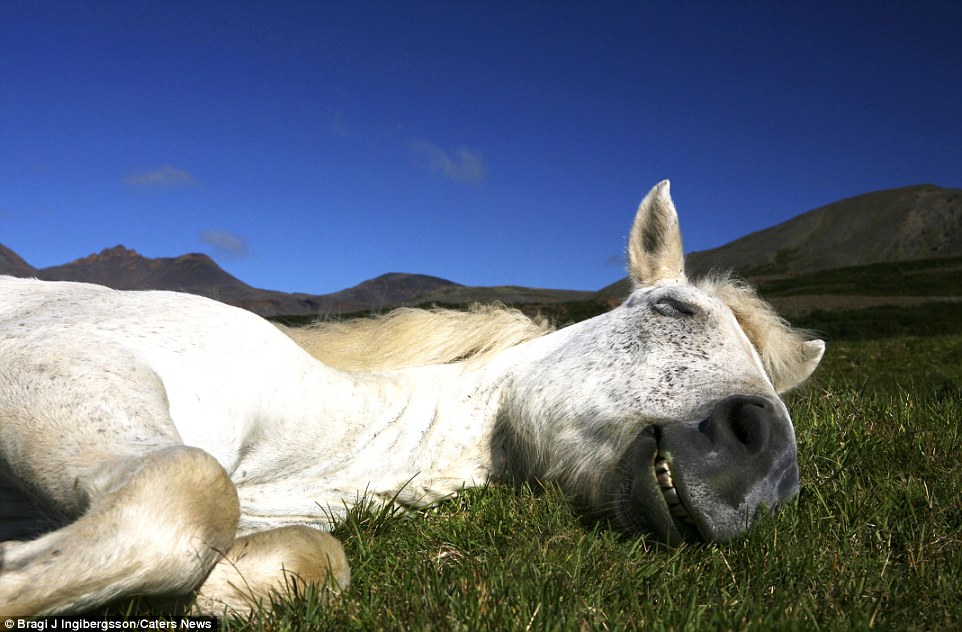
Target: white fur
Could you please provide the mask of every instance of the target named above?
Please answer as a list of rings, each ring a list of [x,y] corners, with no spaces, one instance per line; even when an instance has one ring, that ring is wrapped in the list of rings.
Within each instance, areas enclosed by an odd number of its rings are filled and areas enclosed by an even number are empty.
[[[726,284],[690,285],[684,277],[677,220],[664,182],[643,202],[628,249],[636,290],[622,306],[603,316],[552,333],[511,316],[511,344],[479,344],[476,338],[438,355],[415,350],[422,362],[448,362],[415,366],[396,357],[374,366],[403,368],[360,371],[331,368],[305,351],[291,336],[311,348],[303,334],[282,331],[250,313],[195,296],[165,292],[120,292],[93,285],[0,278],[0,516],[0,596],[0,615],[77,611],[126,594],[199,591],[199,609],[236,608],[283,585],[281,568],[306,580],[322,582],[327,571],[344,586],[350,574],[340,546],[330,538],[256,536],[299,525],[322,528],[365,494],[413,507],[436,502],[470,485],[528,475],[558,479],[575,498],[599,503],[600,476],[619,460],[632,436],[647,423],[695,419],[732,392],[769,396],[803,381],[819,361],[821,342],[804,342],[769,312],[746,330],[726,299],[747,306],[746,297],[717,290]],[[678,304],[699,309],[707,324],[693,334],[671,316]],[[232,574],[251,567],[249,595],[237,595]],[[413,312],[411,322],[427,323],[442,316]]]

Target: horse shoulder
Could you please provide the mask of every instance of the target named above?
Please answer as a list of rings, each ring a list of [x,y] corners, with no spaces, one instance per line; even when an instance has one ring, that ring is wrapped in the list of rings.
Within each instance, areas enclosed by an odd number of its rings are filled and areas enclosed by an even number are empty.
[[[192,297],[180,305],[165,306],[168,323],[163,335],[154,340],[133,339],[138,355],[145,358],[163,382],[173,421],[185,443],[202,447],[217,456],[229,469],[255,441],[281,432],[284,426],[302,419],[308,410],[316,410],[321,393],[334,378],[335,373],[310,356],[266,320],[238,308]]]
[[[6,309],[0,312],[0,355],[16,353],[18,358],[69,373],[82,366],[91,375],[126,375],[128,394],[113,392],[89,393],[92,397],[149,397],[161,399],[182,442],[208,450],[227,468],[237,461],[246,444],[271,430],[271,425],[305,408],[304,383],[322,384],[331,373],[265,320],[244,310],[198,296],[171,292],[122,292],[90,284],[54,283],[17,279],[0,281],[0,297]],[[8,368],[23,365],[23,361],[8,363]]]

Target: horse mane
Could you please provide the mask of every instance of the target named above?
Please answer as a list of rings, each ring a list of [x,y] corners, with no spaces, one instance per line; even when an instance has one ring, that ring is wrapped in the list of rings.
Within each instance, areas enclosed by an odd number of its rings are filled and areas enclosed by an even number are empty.
[[[520,311],[500,304],[473,304],[468,311],[445,309],[399,308],[385,314],[342,321],[320,320],[303,327],[276,326],[306,351],[327,365],[337,369],[359,371],[386,370],[485,359],[500,351],[551,332],[555,328],[544,319],[528,317]],[[717,297],[727,305],[759,354],[764,368],[779,392],[784,384],[791,383],[799,367],[811,359],[804,343],[813,337],[809,331],[794,328],[783,318],[746,283],[726,273],[712,272],[692,284]]]
[[[473,304],[468,311],[445,309],[398,308],[386,314],[343,321],[319,320],[304,327],[289,327],[278,325],[280,329],[313,356],[327,365],[337,369],[359,371],[386,370],[484,359],[500,351],[550,332],[554,328],[543,318],[530,318],[518,310],[498,304],[490,305]]]
[[[812,359],[804,344],[814,337],[810,331],[793,327],[766,301],[759,296],[754,288],[743,281],[732,277],[730,273],[712,271],[707,275],[695,281],[695,285],[719,298],[731,309],[741,327],[759,354],[764,368],[779,392],[783,390],[781,385],[791,380],[799,367]]]

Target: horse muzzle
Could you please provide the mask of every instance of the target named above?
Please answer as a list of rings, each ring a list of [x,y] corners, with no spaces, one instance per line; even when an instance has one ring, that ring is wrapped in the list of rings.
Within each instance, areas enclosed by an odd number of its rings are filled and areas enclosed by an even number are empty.
[[[616,523],[627,530],[649,532],[671,545],[686,541],[727,541],[745,532],[763,507],[773,510],[796,495],[800,486],[794,430],[784,406],[765,397],[736,395],[718,402],[706,419],[689,422],[673,422],[649,426],[633,441],[621,464],[628,476],[621,483],[616,506]]]

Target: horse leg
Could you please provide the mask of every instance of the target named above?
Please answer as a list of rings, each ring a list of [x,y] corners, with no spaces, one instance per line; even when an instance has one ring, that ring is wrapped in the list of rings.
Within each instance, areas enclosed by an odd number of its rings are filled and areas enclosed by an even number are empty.
[[[74,485],[85,488],[89,503],[86,511],[73,523],[29,542],[7,542],[0,544],[0,613],[7,617],[82,611],[124,596],[139,594],[186,594],[197,588],[233,541],[240,512],[236,490],[226,472],[212,456],[199,449],[176,445],[135,456],[125,456],[106,461],[85,476],[78,476]]]
[[[272,594],[282,596],[289,593],[295,582],[302,585],[310,584],[334,594],[347,588],[350,581],[350,569],[341,544],[328,533],[305,526],[288,526],[248,535],[237,539],[224,557],[217,564],[198,592],[194,609],[199,614],[223,615],[225,610],[235,614],[245,614],[262,604],[269,605]]]

